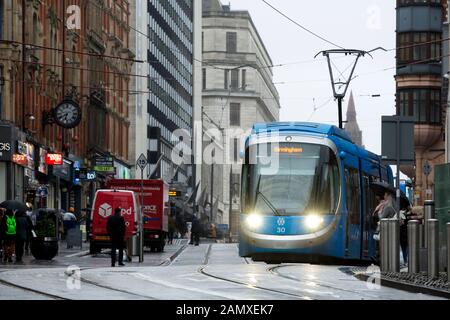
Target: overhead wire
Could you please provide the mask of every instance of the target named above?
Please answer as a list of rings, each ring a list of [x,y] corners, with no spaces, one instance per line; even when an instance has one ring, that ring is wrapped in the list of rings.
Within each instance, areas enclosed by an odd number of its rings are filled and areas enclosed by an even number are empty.
[[[309,33],[323,41],[334,46],[335,47],[342,49],[344,49],[345,48],[341,46],[333,42],[332,42],[325,38],[319,35],[308,28],[307,28],[291,18],[271,4],[267,1],[266,0],[262,0],[266,5],[270,7],[275,11],[305,31]]]

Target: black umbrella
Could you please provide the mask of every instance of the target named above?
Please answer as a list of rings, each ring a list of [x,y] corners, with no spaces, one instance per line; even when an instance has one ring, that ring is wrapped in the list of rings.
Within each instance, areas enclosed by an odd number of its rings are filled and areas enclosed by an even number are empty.
[[[0,208],[9,209],[13,210],[14,211],[21,211],[25,212],[28,211],[28,207],[24,203],[14,200],[6,200],[0,204]]]
[[[384,182],[372,182],[370,185],[371,189],[375,192],[375,194],[381,197],[382,199],[384,196],[385,192],[387,192],[393,195],[394,199],[396,198],[396,189],[392,186]],[[401,190],[400,203],[400,209],[403,210],[407,208],[410,204],[409,200],[405,194]]]

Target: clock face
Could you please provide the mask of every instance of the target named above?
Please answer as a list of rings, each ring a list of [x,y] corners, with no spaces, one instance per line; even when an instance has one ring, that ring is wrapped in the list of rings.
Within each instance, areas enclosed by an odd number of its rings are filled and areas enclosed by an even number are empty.
[[[70,101],[65,101],[60,104],[54,109],[54,119],[57,124],[62,127],[67,128],[74,128],[80,123],[81,119],[81,110],[78,105],[74,102]]]

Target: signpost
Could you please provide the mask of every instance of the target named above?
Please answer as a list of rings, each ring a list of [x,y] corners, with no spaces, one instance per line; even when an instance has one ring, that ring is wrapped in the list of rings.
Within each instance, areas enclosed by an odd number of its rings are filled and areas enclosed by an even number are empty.
[[[140,252],[139,261],[140,263],[144,261],[143,252],[144,240],[143,219],[142,217],[144,209],[144,204],[143,206],[144,200],[144,171],[145,169],[148,165],[148,160],[144,154],[141,154],[137,161],[137,165],[141,170],[141,218],[139,223],[140,227]]]
[[[400,165],[410,165],[415,163],[414,144],[414,126],[415,122],[413,117],[391,116],[382,116],[382,157],[383,163],[390,165],[397,165],[396,186],[396,207],[399,214],[400,210]]]

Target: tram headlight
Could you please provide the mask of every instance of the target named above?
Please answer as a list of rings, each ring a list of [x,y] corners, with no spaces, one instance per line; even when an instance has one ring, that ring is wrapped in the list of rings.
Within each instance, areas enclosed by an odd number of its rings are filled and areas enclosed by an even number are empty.
[[[307,228],[313,231],[318,229],[323,223],[324,221],[323,217],[321,217],[317,215],[310,215],[306,217],[305,222]]]
[[[261,215],[257,214],[251,214],[247,216],[246,220],[246,224],[249,229],[253,230],[257,229],[262,226],[263,222],[263,219]]]

